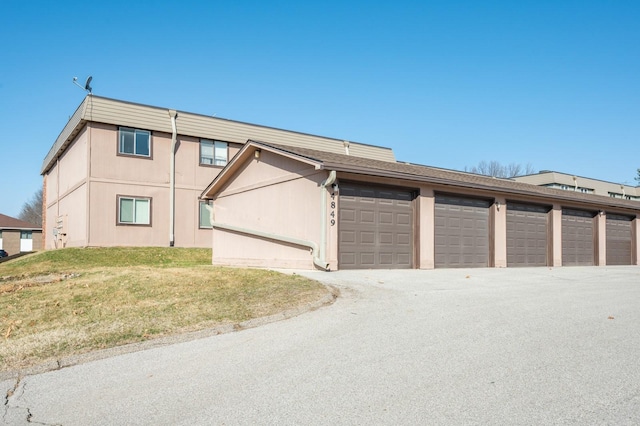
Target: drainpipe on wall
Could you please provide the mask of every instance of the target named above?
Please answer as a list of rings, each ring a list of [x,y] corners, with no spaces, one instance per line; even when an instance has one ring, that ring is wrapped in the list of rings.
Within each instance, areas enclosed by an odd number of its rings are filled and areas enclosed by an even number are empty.
[[[177,140],[177,134],[176,117],[177,113],[176,110],[167,110],[171,119],[172,131],[172,136],[170,160],[170,189],[169,233],[169,246],[173,248],[175,241],[174,229],[175,227],[175,152]]]
[[[329,266],[326,261],[327,231],[327,187],[333,184],[336,180],[336,171],[332,170],[327,179],[321,183],[320,189],[321,191],[321,231],[319,253],[319,261],[321,265],[317,265],[327,271]]]

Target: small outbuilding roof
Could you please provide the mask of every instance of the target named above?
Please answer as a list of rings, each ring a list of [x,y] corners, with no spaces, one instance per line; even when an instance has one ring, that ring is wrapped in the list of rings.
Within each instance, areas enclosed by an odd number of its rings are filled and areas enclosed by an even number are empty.
[[[483,190],[515,195],[536,196],[544,199],[587,204],[595,208],[614,208],[630,210],[640,214],[640,204],[636,201],[627,200],[550,188],[507,179],[499,178],[408,163],[382,161],[298,147],[286,146],[265,142],[249,140],[245,145],[202,193],[201,198],[213,198],[240,167],[257,150],[268,150],[312,164],[316,168],[363,175],[401,179],[410,182],[423,182],[445,186]]]
[[[2,214],[0,214],[0,230],[42,230],[41,226],[35,225],[22,220],[18,219]]]

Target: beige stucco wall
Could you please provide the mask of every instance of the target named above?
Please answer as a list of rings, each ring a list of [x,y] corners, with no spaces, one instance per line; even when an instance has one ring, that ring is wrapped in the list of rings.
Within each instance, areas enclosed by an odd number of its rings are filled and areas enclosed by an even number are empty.
[[[259,159],[251,158],[244,166],[242,172],[223,189],[214,200],[214,218],[215,222],[273,234],[320,243],[320,184],[327,176],[328,172],[315,170],[312,166],[264,151]],[[218,265],[230,265],[313,269],[313,258],[308,248],[265,238],[246,235],[214,228],[212,262]],[[332,232],[327,225],[328,247],[335,245],[332,239]],[[335,259],[337,254],[328,248],[327,259]]]
[[[606,266],[606,217],[604,213],[602,214],[598,214],[595,218],[594,228],[595,230],[595,243],[594,241],[595,255],[594,264],[598,266]]]
[[[52,230],[59,215],[66,217],[66,246],[103,246],[124,245],[169,246],[169,182],[171,134],[159,132],[152,132],[152,154],[150,159],[118,155],[118,126],[92,123],[90,128],[85,128],[57,163],[46,174],[46,207],[45,218],[47,238],[46,249],[56,248]],[[211,229],[199,229],[199,195],[220,171],[222,167],[199,166],[200,147],[198,138],[178,136],[175,163],[175,245],[181,247],[211,247]],[[117,195],[152,197],[151,226],[127,226],[117,225]],[[230,159],[239,149],[240,145],[230,144],[228,154]]]
[[[421,186],[419,190],[419,199],[418,197],[419,206],[418,210],[419,216],[417,221],[418,225],[418,241],[415,245],[418,249],[418,263],[417,267],[420,269],[434,269],[435,265],[435,195],[432,187]]]
[[[53,235],[53,229],[59,216],[66,215],[67,246],[84,246],[86,239],[86,188],[88,164],[87,150],[89,129],[85,127],[78,135],[75,140],[58,160],[55,165],[51,167],[45,176],[46,183],[43,187],[46,192],[44,198],[46,202],[43,233],[45,241],[45,249],[55,248],[55,239]]]

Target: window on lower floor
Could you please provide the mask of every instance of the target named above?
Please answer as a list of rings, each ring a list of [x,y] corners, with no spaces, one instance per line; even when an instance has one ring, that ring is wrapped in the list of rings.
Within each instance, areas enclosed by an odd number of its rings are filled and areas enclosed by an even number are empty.
[[[124,127],[119,127],[119,147],[118,152],[119,154],[140,156],[147,157],[151,157],[151,135],[149,131]]]
[[[32,239],[32,231],[21,231],[21,233],[20,238],[24,240],[27,239]]]
[[[212,229],[212,226],[210,218],[210,213],[206,206],[213,206],[213,201],[209,200],[210,201],[199,201],[199,228],[208,229]]]
[[[228,161],[228,143],[220,141],[201,139],[200,144],[200,164],[202,165],[225,166]]]
[[[120,196],[118,198],[118,224],[137,225],[151,225],[151,198],[143,198]]]

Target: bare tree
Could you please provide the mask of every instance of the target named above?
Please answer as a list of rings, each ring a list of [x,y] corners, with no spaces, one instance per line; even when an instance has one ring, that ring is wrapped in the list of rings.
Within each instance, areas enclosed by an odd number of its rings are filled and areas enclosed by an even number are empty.
[[[638,169],[637,170],[637,176],[634,178],[639,185],[640,183],[640,168]]]
[[[483,160],[477,166],[467,167],[465,166],[464,171],[472,173],[501,178],[510,178],[535,173],[535,170],[529,162],[525,165],[515,163],[511,163],[507,165],[503,165],[497,161],[493,161],[487,162]]]
[[[35,225],[42,226],[42,212],[43,196],[42,189],[39,189],[28,202],[25,202],[18,217],[19,219],[24,221]]]

